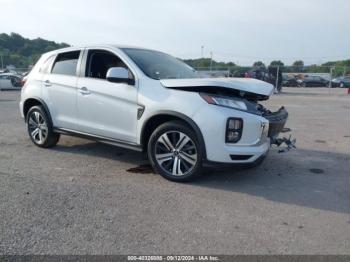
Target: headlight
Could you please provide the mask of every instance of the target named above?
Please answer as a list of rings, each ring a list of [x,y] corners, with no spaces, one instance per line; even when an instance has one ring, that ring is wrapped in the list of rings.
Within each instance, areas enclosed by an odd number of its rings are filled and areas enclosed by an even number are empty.
[[[243,110],[247,111],[247,107],[246,104],[242,101],[232,100],[234,99],[229,98],[212,95],[206,94],[200,94],[201,96],[207,103],[222,106],[236,109]]]

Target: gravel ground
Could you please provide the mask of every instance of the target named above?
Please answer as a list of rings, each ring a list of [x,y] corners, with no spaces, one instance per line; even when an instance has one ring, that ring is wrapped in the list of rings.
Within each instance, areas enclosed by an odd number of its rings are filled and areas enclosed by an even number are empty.
[[[198,181],[186,184],[172,183],[146,170],[126,171],[148,162],[142,154],[85,140],[63,136],[56,148],[46,150],[35,147],[28,138],[25,126],[19,115],[18,106],[19,92],[0,92],[0,254],[232,254],[350,254],[350,98],[344,89],[332,89],[330,96],[327,89],[316,89],[286,88],[284,94],[273,97],[268,103],[272,109],[284,104],[290,112],[288,127],[293,128],[293,135],[298,139],[298,150],[280,155],[276,149],[272,149],[265,162],[257,168],[243,169],[208,169]]]

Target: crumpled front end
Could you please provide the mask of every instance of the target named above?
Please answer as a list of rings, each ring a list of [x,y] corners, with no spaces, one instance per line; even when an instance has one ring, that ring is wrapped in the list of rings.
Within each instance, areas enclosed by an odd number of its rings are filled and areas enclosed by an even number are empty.
[[[281,147],[279,151],[280,153],[289,151],[290,149],[295,148],[296,148],[295,143],[296,145],[296,139],[292,139],[291,135],[288,136],[290,137],[280,137],[278,136],[282,133],[286,133],[292,131],[288,128],[285,128],[285,125],[288,119],[288,115],[289,115],[287,111],[284,107],[282,107],[277,111],[276,112],[266,111],[263,115],[269,122],[269,126],[268,135],[269,139],[270,137],[271,145],[276,145],[277,147]]]
[[[206,148],[207,159],[209,162],[224,163],[252,163],[257,161],[267,154],[272,144],[280,146],[289,141],[286,139],[284,140],[278,136],[285,131],[285,125],[288,119],[288,112],[283,106],[277,112],[272,112],[266,109],[260,104],[255,103],[255,111],[247,111],[237,110],[225,107],[217,106],[208,106],[204,107],[193,116],[193,120],[201,127]],[[228,141],[227,136],[230,126],[229,121],[232,119],[237,119],[241,121],[239,141],[233,142]],[[247,105],[250,102],[246,101]]]
[[[272,144],[281,144],[287,140],[277,140],[279,135],[283,131],[288,118],[288,111],[283,107],[274,113],[259,104],[260,101],[269,99],[273,92],[274,88],[272,85],[262,81],[231,78],[226,79],[177,79],[161,80],[161,84],[168,89],[197,93],[206,103],[191,117],[200,128],[204,139],[206,150],[206,157],[209,162],[226,163],[252,163],[265,156],[270,148]]]
[[[274,139],[283,131],[288,118],[288,114],[287,110],[283,107],[281,107],[278,111],[274,112],[268,111],[266,112],[261,115],[269,121],[269,125],[268,136],[272,139]]]

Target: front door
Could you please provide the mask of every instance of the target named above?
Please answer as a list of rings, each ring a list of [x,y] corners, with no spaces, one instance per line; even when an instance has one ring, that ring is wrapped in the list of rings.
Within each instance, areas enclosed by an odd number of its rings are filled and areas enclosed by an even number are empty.
[[[131,85],[124,83],[113,83],[106,80],[106,75],[109,68],[114,67],[127,67],[117,55],[109,51],[103,50],[86,50],[83,61],[86,61],[85,69],[82,76],[78,79],[77,88],[78,127],[78,131],[107,138],[118,140],[122,142],[131,142],[136,143],[137,107],[137,89],[136,85]]]

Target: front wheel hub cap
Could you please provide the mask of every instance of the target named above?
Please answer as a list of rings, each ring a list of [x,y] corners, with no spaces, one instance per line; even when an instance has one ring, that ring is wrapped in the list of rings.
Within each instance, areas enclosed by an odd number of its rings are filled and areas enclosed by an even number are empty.
[[[47,137],[48,133],[48,127],[45,119],[41,113],[36,111],[29,116],[28,121],[28,128],[30,135],[35,142],[35,143],[39,144],[43,144],[45,141]]]
[[[159,137],[156,142],[155,149],[155,157],[158,164],[163,171],[169,175],[176,176],[184,176],[188,174],[193,170],[197,163],[198,159],[198,152],[196,146],[194,142],[190,137],[183,133],[179,131],[168,131]]]

